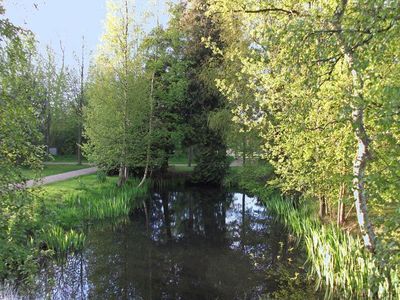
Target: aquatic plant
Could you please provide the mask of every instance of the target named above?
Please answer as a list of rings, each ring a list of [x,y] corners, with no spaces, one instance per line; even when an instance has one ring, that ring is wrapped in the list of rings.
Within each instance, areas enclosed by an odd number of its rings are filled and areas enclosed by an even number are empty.
[[[293,201],[278,196],[268,198],[265,203],[269,210],[276,214],[281,221],[297,236],[303,238],[307,253],[310,276],[316,279],[316,288],[324,287],[327,298],[339,294],[346,298],[387,299],[400,299],[400,265],[385,263],[380,257],[378,252],[375,256],[365,250],[359,237],[344,231],[333,225],[321,224],[318,219],[313,217],[312,208],[306,200],[300,205],[295,205]]]
[[[72,229],[66,230],[56,225],[49,228],[42,230],[42,238],[48,248],[54,250],[56,254],[62,255],[67,253],[71,251],[76,251],[80,250],[84,247],[85,239],[85,234]]]
[[[79,208],[83,219],[88,220],[102,220],[108,218],[116,218],[128,215],[131,209],[140,203],[137,199],[145,197],[147,193],[147,186],[143,186],[139,188],[132,186],[125,186],[121,188],[113,188],[107,192],[106,192],[101,195],[70,195],[68,201],[70,207]]]
[[[78,226],[85,221],[95,221],[109,219],[116,219],[128,215],[132,207],[136,206],[136,200],[145,196],[147,192],[147,185],[140,188],[134,187],[135,181],[131,184],[127,185],[122,188],[113,187],[109,187],[99,193],[72,193],[64,196],[62,209],[58,215],[58,224],[49,226],[42,230],[41,234],[41,238],[48,248],[54,250],[57,256],[62,256],[71,251],[81,250],[84,246],[85,239],[85,235]]]

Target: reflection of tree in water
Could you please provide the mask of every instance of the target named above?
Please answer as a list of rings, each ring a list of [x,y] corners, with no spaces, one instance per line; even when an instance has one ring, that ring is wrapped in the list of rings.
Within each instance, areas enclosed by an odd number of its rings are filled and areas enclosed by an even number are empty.
[[[278,242],[287,236],[280,225],[273,221],[255,199],[217,189],[190,188],[183,191],[160,190],[153,194],[152,201],[147,204],[149,220],[147,226],[144,215],[135,215],[130,223],[114,227],[106,226],[92,227],[88,235],[87,248],[80,266],[67,266],[74,271],[64,277],[65,283],[69,284],[68,289],[57,283],[56,289],[60,289],[65,293],[80,289],[76,280],[83,277],[82,292],[83,298],[154,299],[236,299],[251,299],[275,288],[273,283],[266,282],[265,271],[274,266],[277,256],[282,254],[284,247]],[[71,292],[67,298],[79,298],[80,294]]]
[[[89,288],[87,277],[87,265],[83,254],[79,253],[79,254],[70,255],[64,262],[61,261],[57,263],[50,263],[43,267],[39,275],[37,287],[33,292],[32,298],[37,299],[47,299],[50,294],[52,299],[87,299],[87,292]]]

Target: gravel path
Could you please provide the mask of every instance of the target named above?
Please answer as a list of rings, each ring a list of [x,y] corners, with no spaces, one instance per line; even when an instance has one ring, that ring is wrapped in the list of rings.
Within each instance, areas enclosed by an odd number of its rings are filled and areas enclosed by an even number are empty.
[[[26,182],[25,187],[29,188],[30,187],[48,184],[51,183],[65,180],[73,178],[78,176],[92,174],[96,172],[98,168],[94,167],[83,169],[82,169],[63,173],[55,175],[47,176],[35,181],[36,180],[30,180]]]

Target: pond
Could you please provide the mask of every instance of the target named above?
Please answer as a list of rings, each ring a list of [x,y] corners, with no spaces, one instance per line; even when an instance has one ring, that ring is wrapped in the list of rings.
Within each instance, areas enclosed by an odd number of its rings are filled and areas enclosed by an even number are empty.
[[[34,293],[34,298],[73,299],[257,299],[261,296],[274,292],[286,285],[285,281],[301,268],[304,261],[303,257],[295,247],[295,242],[280,223],[275,220],[257,198],[221,189],[187,187],[182,188],[155,190],[151,192],[151,198],[147,203],[147,214],[144,209],[137,210],[127,219],[116,224],[104,224],[91,225],[87,230],[86,246],[82,253],[69,255],[64,263],[47,265],[41,272],[38,286]]]

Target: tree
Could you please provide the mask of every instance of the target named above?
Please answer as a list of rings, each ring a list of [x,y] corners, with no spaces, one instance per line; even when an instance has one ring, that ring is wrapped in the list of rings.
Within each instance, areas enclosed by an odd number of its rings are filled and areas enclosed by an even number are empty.
[[[37,171],[41,166],[41,162],[44,155],[43,147],[41,145],[42,137],[39,130],[38,99],[38,81],[34,74],[35,67],[33,63],[36,52],[33,36],[27,31],[14,25],[4,17],[4,11],[0,2],[0,274],[0,278],[10,277],[17,272],[16,263],[18,262],[18,272],[24,272],[23,263],[27,262],[29,253],[28,238],[31,229],[28,225],[37,216],[32,214],[29,209],[32,204],[32,197],[30,192],[25,189],[21,189],[21,184],[27,179],[22,172],[22,168],[30,168]]]
[[[168,159],[174,151],[182,147],[191,149],[195,148],[198,164],[195,170],[194,178],[197,182],[219,184],[225,173],[227,165],[225,140],[220,131],[209,126],[208,118],[213,111],[222,108],[225,104],[225,100],[214,87],[214,83],[207,78],[213,75],[215,69],[214,62],[215,58],[210,50],[206,48],[202,41],[203,34],[210,33],[217,35],[217,30],[211,20],[206,18],[204,14],[205,10],[203,1],[192,1],[188,3],[181,3],[171,6],[171,18],[166,30],[159,25],[147,36],[143,46],[146,58],[146,68],[154,71],[155,78],[154,85],[154,125],[151,154],[153,166],[160,166],[162,170],[166,170]],[[196,23],[198,19],[202,19],[201,23]]]
[[[183,8],[181,5],[172,5],[170,9],[172,16],[167,29],[157,26],[146,38],[142,46],[144,50],[146,63],[147,72],[154,73],[154,105],[153,122],[152,149],[151,154],[152,168],[159,168],[162,172],[166,171],[168,164],[168,160],[175,150],[180,148],[185,130],[185,126],[182,115],[183,106],[186,100],[188,82],[186,76],[189,64],[184,55],[184,35],[178,26],[181,16]]]
[[[261,109],[261,114],[256,114],[250,124],[261,131],[264,142],[264,154],[273,164],[278,177],[275,183],[285,191],[298,191],[307,196],[319,199],[321,203],[340,202],[347,190],[351,189],[357,211],[359,227],[366,247],[374,252],[375,237],[367,210],[367,198],[379,194],[388,188],[394,192],[395,181],[377,184],[377,164],[384,168],[384,161],[373,154],[376,148],[384,158],[383,152],[390,151],[392,155],[399,157],[399,148],[394,141],[398,138],[391,133],[383,134],[369,124],[380,123],[378,114],[391,115],[398,100],[393,97],[393,93],[397,88],[390,79],[398,71],[389,74],[384,70],[393,62],[389,68],[398,70],[398,47],[396,43],[398,33],[399,7],[397,2],[375,1],[350,2],[346,1],[329,1],[314,3],[307,1],[240,1],[210,0],[210,14],[223,23],[225,49],[211,45],[224,54],[226,64],[233,60],[242,67],[233,78],[223,78],[218,84],[221,91],[233,102],[239,92],[236,83],[246,79],[246,86],[252,91]],[[377,100],[378,93],[390,106],[380,105],[382,99]],[[382,58],[388,65],[379,65],[377,57]],[[393,125],[395,120],[390,117],[385,121]],[[387,141],[379,140],[377,136],[387,136]],[[394,147],[390,150],[387,143]],[[383,74],[388,77],[381,80]]]
[[[83,109],[85,101],[84,89],[85,81],[85,48],[84,37],[82,37],[82,49],[80,65],[80,94],[78,98],[77,108],[78,126],[77,147],[77,161],[79,165],[82,163],[82,153],[81,149],[82,143],[83,119]]]
[[[195,1],[190,1],[183,14],[180,26],[185,35],[186,41],[184,48],[185,59],[189,62],[189,66],[187,75],[188,83],[187,98],[184,104],[182,113],[184,117],[184,122],[188,128],[185,134],[184,141],[186,145],[195,147],[197,163],[193,176],[194,180],[200,183],[204,183],[219,184],[223,178],[228,167],[226,152],[227,150],[224,138],[220,132],[211,128],[208,122],[209,114],[224,107],[225,103],[225,99],[215,87],[212,81],[216,74],[216,70],[214,67],[218,62],[218,55],[214,55],[212,51],[203,43],[203,37],[211,37],[216,43],[220,42],[220,33],[217,22],[214,22],[210,17],[206,16],[207,6],[206,2],[201,0]]]
[[[47,155],[50,147],[56,147],[59,154],[71,154],[76,152],[76,134],[79,124],[79,118],[76,113],[77,107],[76,103],[79,98],[79,81],[75,70],[65,66],[64,61],[64,49],[61,43],[60,45],[62,53],[61,66],[56,63],[56,56],[53,50],[48,46],[46,49],[46,55],[42,56],[34,57],[33,62],[34,67],[31,71],[35,74],[36,80],[36,91],[35,100],[40,116],[41,128],[44,138],[43,142],[46,146]]]
[[[139,47],[143,37],[142,29],[134,23],[130,9],[134,5],[128,0],[120,2],[110,2],[108,6],[108,12],[105,31],[102,44],[98,51],[95,63],[91,68],[87,94],[88,103],[85,112],[85,135],[88,141],[84,148],[90,160],[107,169],[119,168],[119,180],[118,185],[122,185],[127,181],[129,174],[129,168],[143,167],[146,160],[146,148],[143,142],[149,140],[148,121],[150,117],[149,105],[150,81],[143,68],[143,57]]]
[[[0,194],[2,197],[15,192],[15,184],[24,179],[21,172],[21,167],[39,168],[42,157],[42,148],[37,142],[41,138],[38,129],[37,116],[34,98],[37,93],[36,86],[37,88],[36,79],[32,72],[32,56],[35,52],[33,38],[29,32],[15,26],[6,19],[0,18],[0,24],[0,136]],[[0,4],[0,17],[5,13]],[[1,205],[5,204],[3,197]]]

